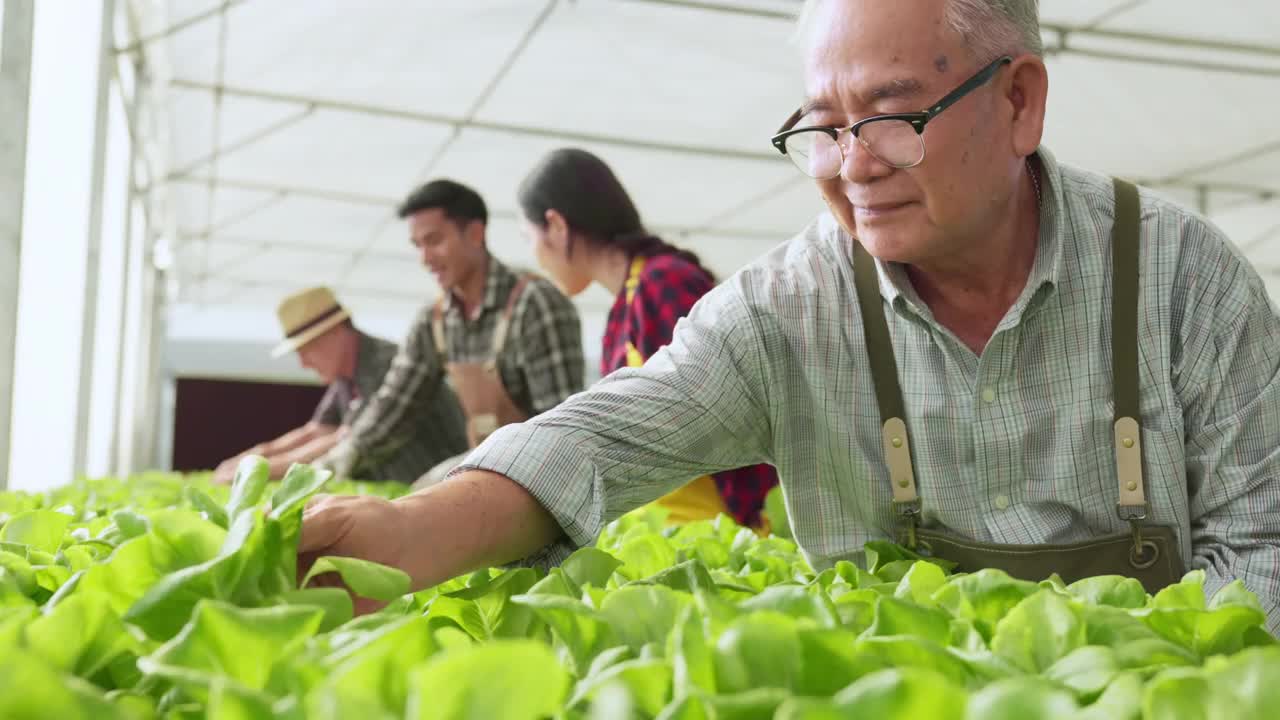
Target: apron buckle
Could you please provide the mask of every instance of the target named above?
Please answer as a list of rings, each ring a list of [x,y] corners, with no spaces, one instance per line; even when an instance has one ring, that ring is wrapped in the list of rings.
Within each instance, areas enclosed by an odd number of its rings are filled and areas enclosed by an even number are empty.
[[[1144,570],[1153,566],[1160,557],[1160,546],[1151,540],[1142,538],[1142,523],[1138,521],[1132,521],[1133,543],[1129,553],[1129,562],[1132,567],[1139,570]]]
[[[1152,567],[1158,560],[1160,553],[1160,546],[1152,541],[1143,537],[1143,525],[1148,516],[1148,506],[1144,505],[1117,505],[1117,513],[1120,518],[1130,524],[1133,541],[1129,554],[1129,562],[1132,567],[1140,570]]]
[[[917,532],[921,510],[921,503],[919,499],[907,501],[894,501],[894,507],[901,520],[904,522],[905,528],[903,532],[904,540],[903,544],[910,550],[915,551],[918,545]]]
[[[1130,522],[1146,520],[1148,516],[1148,504],[1136,505],[1117,504],[1117,516],[1123,521]]]

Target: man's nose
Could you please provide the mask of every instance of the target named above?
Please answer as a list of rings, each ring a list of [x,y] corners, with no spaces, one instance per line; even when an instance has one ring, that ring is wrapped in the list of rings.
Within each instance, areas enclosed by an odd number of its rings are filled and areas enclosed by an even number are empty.
[[[840,135],[836,141],[841,145],[843,161],[841,169],[841,176],[850,182],[859,183],[890,174],[894,169],[876,156],[856,137],[846,129]]]

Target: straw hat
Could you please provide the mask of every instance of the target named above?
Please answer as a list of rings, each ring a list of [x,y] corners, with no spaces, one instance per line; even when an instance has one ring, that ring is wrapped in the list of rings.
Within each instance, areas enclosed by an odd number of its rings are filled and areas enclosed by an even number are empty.
[[[314,287],[299,292],[284,299],[277,309],[278,318],[286,339],[272,351],[272,357],[280,357],[296,350],[350,317],[349,313],[338,301],[330,289],[325,287]]]

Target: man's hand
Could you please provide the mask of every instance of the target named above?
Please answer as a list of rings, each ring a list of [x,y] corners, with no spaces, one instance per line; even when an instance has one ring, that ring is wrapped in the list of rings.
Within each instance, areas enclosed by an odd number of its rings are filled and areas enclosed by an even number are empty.
[[[355,557],[398,568],[410,575],[413,591],[436,585],[461,574],[518,561],[563,536],[553,517],[523,487],[505,476],[485,471],[470,471],[418,492],[390,501],[369,496],[316,496],[304,510],[299,549],[299,578],[303,577],[319,557],[330,555]],[[380,604],[359,598],[354,605],[359,614],[378,609]],[[320,585],[339,586],[336,574],[316,579]]]
[[[238,456],[223,461],[217,467],[212,478],[213,483],[221,485],[229,485],[233,482],[239,462],[241,458]]]
[[[402,509],[390,501],[370,496],[339,496],[321,495],[311,499],[304,512],[298,551],[298,579],[302,579],[319,557],[334,555],[359,558],[403,569],[406,556],[408,532]],[[356,613],[362,614],[377,611],[384,603],[353,596]],[[330,573],[313,579],[317,585],[341,586],[337,575]]]

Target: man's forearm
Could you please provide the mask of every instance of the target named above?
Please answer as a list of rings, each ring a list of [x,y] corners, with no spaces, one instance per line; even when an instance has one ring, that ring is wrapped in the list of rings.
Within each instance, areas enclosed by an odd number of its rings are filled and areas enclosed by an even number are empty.
[[[551,514],[521,486],[505,476],[485,471],[468,471],[427,489],[394,501],[402,519],[402,568],[412,577],[415,588],[426,588],[462,574],[488,567],[500,566],[528,557],[561,537],[563,532]]]
[[[281,452],[273,453],[266,456],[270,467],[270,477],[274,480],[281,479],[287,472],[290,466],[296,463],[310,463],[322,457],[338,443],[345,434],[341,427],[319,426],[311,433],[311,437],[306,443],[298,445]]]
[[[324,426],[314,422],[307,423],[274,439],[261,444],[250,449],[246,454],[258,454],[270,457],[293,450],[310,442],[321,432],[332,432],[332,426]]]

